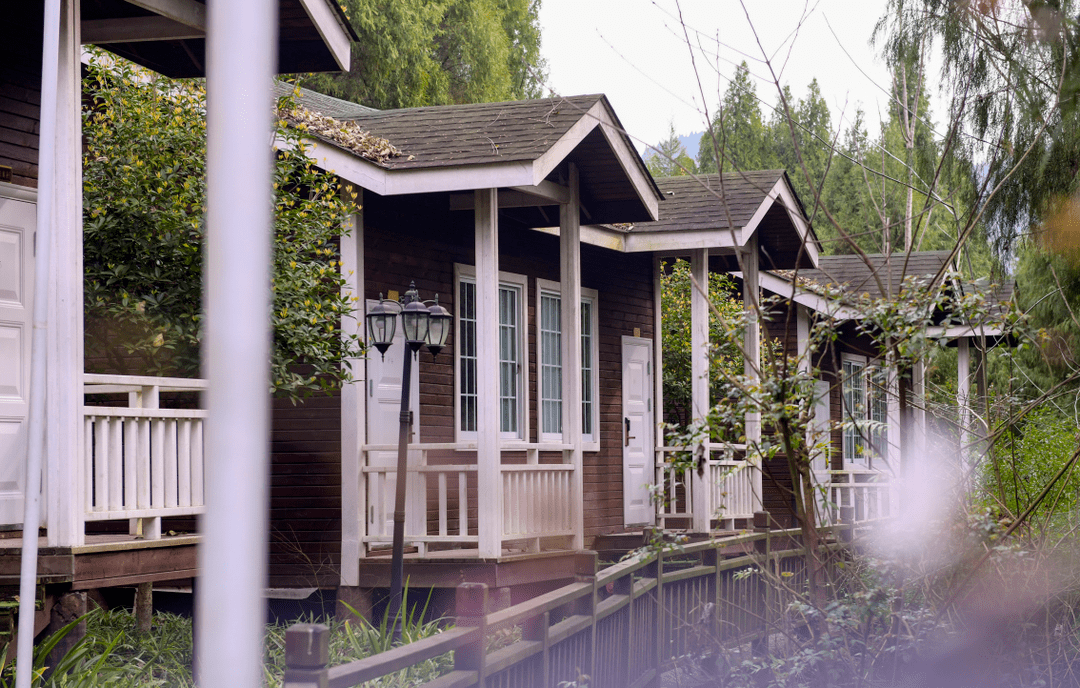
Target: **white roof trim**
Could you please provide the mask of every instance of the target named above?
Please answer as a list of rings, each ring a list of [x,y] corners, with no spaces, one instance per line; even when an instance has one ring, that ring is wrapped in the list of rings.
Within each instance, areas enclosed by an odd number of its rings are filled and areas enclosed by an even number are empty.
[[[301,0],[301,4],[342,71],[349,71],[351,67],[351,39],[347,29],[342,25],[340,16],[330,7],[329,3],[336,0]]]
[[[855,310],[801,287],[796,286],[793,282],[769,272],[763,271],[759,273],[759,284],[761,288],[791,300],[810,309],[834,318],[849,320],[860,319],[861,315]],[[734,276],[742,278],[741,272],[732,272]]]
[[[927,327],[927,334],[932,337],[937,338],[953,339],[964,338],[995,337],[1004,335],[1005,331],[999,327],[994,327],[975,325],[958,325],[949,327],[937,326]]]

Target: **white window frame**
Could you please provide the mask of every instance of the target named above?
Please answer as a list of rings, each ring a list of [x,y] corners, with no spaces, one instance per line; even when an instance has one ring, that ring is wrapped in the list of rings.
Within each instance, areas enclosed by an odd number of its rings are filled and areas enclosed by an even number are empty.
[[[582,450],[587,451],[600,451],[599,426],[599,357],[598,292],[592,289],[582,288],[582,303],[590,306],[589,333],[592,345],[590,354],[590,384],[593,395],[590,418],[593,432],[586,434],[582,424]],[[541,332],[541,304],[543,295],[558,297],[561,304],[561,283],[537,278],[535,303],[537,342],[537,376],[538,380],[537,403],[538,441],[543,442],[562,442],[562,433],[543,433],[544,423],[543,385],[543,340]],[[561,341],[561,318],[560,320],[560,343]]]
[[[529,382],[528,371],[529,365],[527,305],[528,301],[528,278],[523,275],[499,271],[499,286],[518,291],[517,326],[516,340],[518,353],[517,376],[517,432],[499,432],[500,440],[512,442],[524,442],[529,436]],[[460,304],[461,282],[476,284],[475,266],[454,264],[454,342],[454,425],[456,442],[477,441],[477,431],[466,431],[461,429],[461,345],[461,309]]]
[[[874,452],[869,436],[872,430],[861,430],[851,425],[852,421],[859,422],[872,421],[874,416],[873,404],[875,400],[872,379],[874,375],[884,372],[881,363],[870,363],[865,355],[843,353],[841,357],[841,409],[844,426],[842,437],[841,455],[846,468],[850,465],[866,468],[871,467],[873,460],[878,458],[887,461],[889,452],[889,424],[890,420],[888,390],[880,390],[884,397],[885,408],[880,421],[886,425],[880,430],[878,440],[880,455]],[[859,418],[855,416],[847,400],[849,380],[854,379],[847,373],[847,364],[859,366],[863,389],[863,411]],[[859,440],[861,451],[857,452],[850,444]]]

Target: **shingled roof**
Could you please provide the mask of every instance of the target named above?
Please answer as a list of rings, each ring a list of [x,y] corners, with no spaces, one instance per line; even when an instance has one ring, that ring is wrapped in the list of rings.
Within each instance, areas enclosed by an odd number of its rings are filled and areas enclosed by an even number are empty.
[[[333,97],[283,81],[276,81],[274,87],[275,97],[280,98],[297,93],[296,100],[299,105],[318,113],[336,119],[349,119],[378,111],[376,109]]]
[[[657,185],[664,197],[661,215],[657,221],[637,225],[630,231],[674,231],[731,228],[727,221],[729,217],[735,228],[741,228],[751,220],[775,185],[786,173],[782,170],[764,170],[715,175],[681,176],[656,179]]]
[[[518,101],[412,108],[369,112],[348,117],[372,133],[388,140],[411,156],[411,160],[390,160],[385,166],[390,169],[408,169],[501,162],[535,160],[546,152],[561,138],[598,102],[607,100],[602,94]]]
[[[890,297],[898,296],[906,275],[928,281],[940,272],[950,255],[950,251],[922,251],[909,254],[897,253],[887,257],[882,254],[868,254],[870,265],[859,255],[842,255],[820,256],[818,269],[798,270],[798,277],[818,284],[839,286],[852,295],[867,294],[874,298],[880,298],[884,295],[878,281]],[[789,280],[791,274],[777,273]]]

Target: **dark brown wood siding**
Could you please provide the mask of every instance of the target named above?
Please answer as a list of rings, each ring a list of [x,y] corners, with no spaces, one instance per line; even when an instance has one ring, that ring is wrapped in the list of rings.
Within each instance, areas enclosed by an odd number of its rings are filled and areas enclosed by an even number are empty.
[[[0,165],[12,167],[12,181],[18,185],[37,187],[38,165],[41,67],[42,51],[43,3],[25,0],[5,4],[4,27],[0,36]]]

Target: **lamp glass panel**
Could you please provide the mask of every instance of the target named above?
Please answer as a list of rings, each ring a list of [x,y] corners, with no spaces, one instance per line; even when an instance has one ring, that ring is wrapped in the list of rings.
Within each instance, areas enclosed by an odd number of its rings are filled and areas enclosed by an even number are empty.
[[[392,343],[394,337],[396,326],[396,315],[392,313],[379,310],[382,312],[376,312],[370,313],[367,317],[369,330],[369,334],[373,344],[388,344]]]

